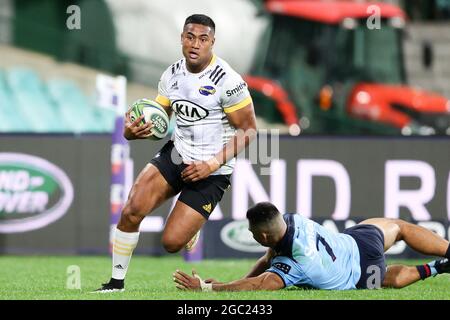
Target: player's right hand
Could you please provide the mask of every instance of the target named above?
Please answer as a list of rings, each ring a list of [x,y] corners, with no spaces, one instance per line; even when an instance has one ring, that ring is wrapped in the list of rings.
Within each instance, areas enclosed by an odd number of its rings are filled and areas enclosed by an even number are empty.
[[[130,111],[127,111],[125,115],[124,124],[124,136],[127,140],[144,139],[149,137],[152,135],[151,130],[154,126],[152,122],[145,123],[143,126],[138,124],[144,119],[144,115],[142,115],[138,118],[133,121],[131,121],[130,115]]]
[[[196,291],[200,291],[202,290],[201,283],[202,281],[200,277],[196,274],[195,270],[192,271],[192,277],[185,273],[179,270],[175,270],[177,271],[173,274],[173,281],[174,281],[177,288],[181,290]]]

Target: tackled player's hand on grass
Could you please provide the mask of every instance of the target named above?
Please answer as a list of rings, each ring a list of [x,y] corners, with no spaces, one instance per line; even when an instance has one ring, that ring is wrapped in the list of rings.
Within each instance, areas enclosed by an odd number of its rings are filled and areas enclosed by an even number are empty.
[[[153,127],[153,123],[150,121],[142,125],[139,123],[144,119],[144,115],[142,115],[138,118],[132,121],[130,115],[130,110],[128,110],[125,115],[124,133],[124,137],[128,140],[142,139],[146,139],[152,135],[151,130]]]
[[[181,178],[182,178],[184,182],[195,182],[206,178],[214,172],[220,168],[220,164],[218,160],[214,157],[206,161],[196,161],[188,164],[181,174]]]
[[[255,277],[241,279],[226,283],[222,283],[214,281],[210,282],[204,280],[197,274],[195,270],[192,271],[192,277],[185,273],[177,269],[173,276],[173,280],[177,288],[181,290],[210,292],[215,291],[245,291],[268,290],[277,290],[285,288],[285,284],[280,276],[272,272],[265,272]],[[214,283],[214,289],[212,288]]]
[[[206,281],[203,281],[200,277],[196,272],[195,270],[192,270],[192,277],[185,273],[179,270],[175,270],[177,271],[173,274],[174,278],[173,279],[176,284],[176,287],[181,290],[198,291],[202,291],[202,280],[206,285]],[[212,285],[211,281],[208,284]]]

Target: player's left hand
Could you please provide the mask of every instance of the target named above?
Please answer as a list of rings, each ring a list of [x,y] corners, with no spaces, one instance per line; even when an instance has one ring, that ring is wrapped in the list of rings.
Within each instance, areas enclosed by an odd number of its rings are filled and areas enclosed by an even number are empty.
[[[202,161],[196,161],[190,164],[185,168],[181,174],[181,178],[182,178],[184,182],[195,182],[204,179],[217,170],[220,166],[219,162],[213,157],[214,160]]]
[[[176,287],[181,290],[196,291],[202,291],[201,286],[200,279],[196,277],[195,278],[196,273],[195,270],[192,270],[192,277],[185,273],[179,270],[175,270],[177,271],[173,274],[173,280],[176,284]]]

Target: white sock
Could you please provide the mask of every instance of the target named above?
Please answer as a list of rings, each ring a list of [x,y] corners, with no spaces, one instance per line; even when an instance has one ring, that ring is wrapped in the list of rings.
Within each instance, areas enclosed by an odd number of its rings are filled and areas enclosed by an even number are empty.
[[[122,280],[125,278],[132,254],[132,253],[138,242],[139,236],[139,232],[123,232],[116,228],[114,236],[113,249],[112,259],[113,263],[112,268],[112,278]]]

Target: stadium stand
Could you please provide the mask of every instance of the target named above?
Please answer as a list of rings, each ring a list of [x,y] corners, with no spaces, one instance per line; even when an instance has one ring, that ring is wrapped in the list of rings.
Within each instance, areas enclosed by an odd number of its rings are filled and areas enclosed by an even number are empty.
[[[14,110],[13,106],[15,105],[14,100],[5,80],[5,76],[4,72],[0,71],[0,119],[3,119],[0,122],[0,132],[5,132],[26,131],[28,127],[25,122],[19,119],[25,118],[21,114],[20,110]],[[10,105],[12,107],[6,107]]]
[[[52,79],[44,82],[35,71],[22,67],[14,67],[3,71],[0,78],[0,115],[9,121],[3,121],[0,130],[4,132],[64,133],[101,133],[112,132],[115,115],[113,111],[99,108],[89,101],[74,82],[64,79]]]
[[[77,132],[111,132],[113,128],[114,113],[109,111],[109,110],[97,108],[91,105],[81,91],[73,82],[66,80],[52,79],[47,84],[48,91],[55,104],[59,106],[59,111],[61,119],[65,122],[70,131]]]
[[[63,131],[63,127],[56,114],[49,98],[45,93],[44,89],[44,85],[39,77],[31,70],[20,68],[12,68],[6,72],[5,78],[15,104],[11,106],[6,105],[5,108],[12,108],[19,110],[22,116],[20,120],[25,122],[30,131],[35,132],[59,132]]]
[[[46,55],[7,46],[0,46],[0,53],[2,57],[0,61],[0,120],[0,133],[65,133],[72,134],[95,133],[109,133],[113,132],[115,113],[111,110],[99,107],[95,103],[95,80],[100,71],[67,63],[62,63]],[[151,98],[156,96],[156,89],[145,86],[129,83],[127,87],[128,105],[139,98],[146,97]]]

